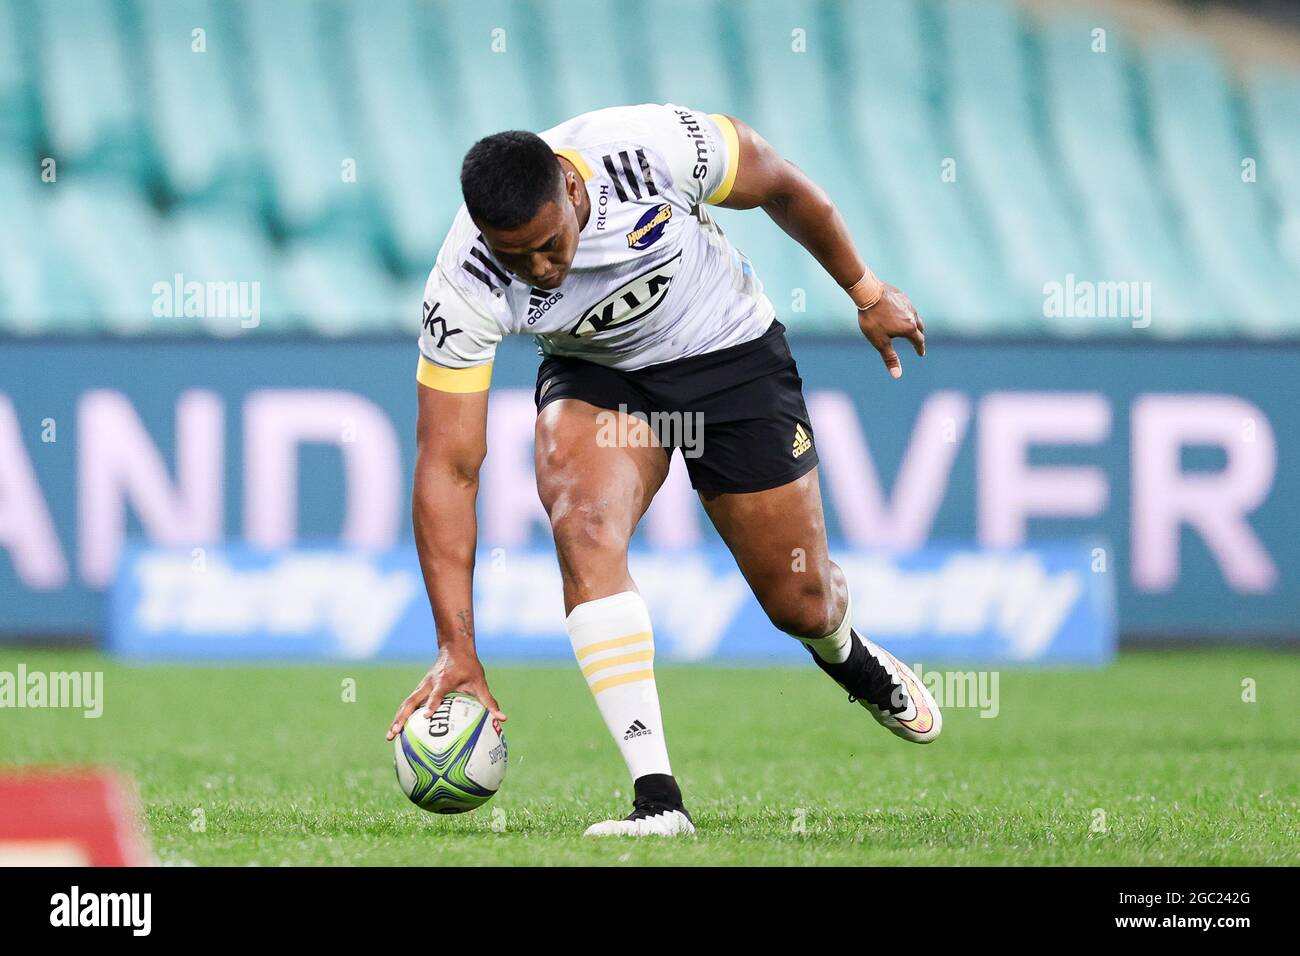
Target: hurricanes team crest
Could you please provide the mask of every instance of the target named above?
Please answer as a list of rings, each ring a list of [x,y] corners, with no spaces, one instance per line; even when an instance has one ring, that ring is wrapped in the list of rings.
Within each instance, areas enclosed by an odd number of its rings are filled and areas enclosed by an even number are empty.
[[[643,214],[632,231],[627,233],[627,241],[629,248],[641,250],[645,249],[657,242],[663,236],[666,225],[672,217],[672,207],[666,203],[662,203]]]

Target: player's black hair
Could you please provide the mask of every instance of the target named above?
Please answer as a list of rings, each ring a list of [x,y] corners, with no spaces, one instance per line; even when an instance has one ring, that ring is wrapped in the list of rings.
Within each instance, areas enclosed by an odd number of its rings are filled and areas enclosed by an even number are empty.
[[[490,135],[479,140],[466,153],[461,170],[461,188],[468,211],[475,222],[499,229],[513,229],[531,220],[548,200],[554,199],[562,192],[563,180],[560,167],[550,146],[533,132],[511,130]]]

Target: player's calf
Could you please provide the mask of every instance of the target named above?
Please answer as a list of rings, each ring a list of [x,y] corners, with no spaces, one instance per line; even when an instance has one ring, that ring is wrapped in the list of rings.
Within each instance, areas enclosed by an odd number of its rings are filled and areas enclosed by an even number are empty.
[[[842,620],[847,602],[847,589],[842,580],[837,584],[831,575],[818,575],[800,573],[790,575],[776,585],[755,589],[761,605],[774,627],[800,640],[817,639],[834,631]]]

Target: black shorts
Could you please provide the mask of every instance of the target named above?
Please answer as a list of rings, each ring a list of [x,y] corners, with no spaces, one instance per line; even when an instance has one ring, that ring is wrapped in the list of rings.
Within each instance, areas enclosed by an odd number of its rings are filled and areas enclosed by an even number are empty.
[[[819,461],[802,392],[802,382],[779,320],[757,339],[713,352],[625,372],[578,359],[556,356],[544,357],[538,372],[535,400],[539,412],[547,403],[564,398],[578,399],[604,409],[619,410],[647,420],[670,456],[673,448],[681,449],[693,488],[704,493],[741,493],[761,491],[787,484],[809,472]],[[609,437],[618,439],[611,426]]]

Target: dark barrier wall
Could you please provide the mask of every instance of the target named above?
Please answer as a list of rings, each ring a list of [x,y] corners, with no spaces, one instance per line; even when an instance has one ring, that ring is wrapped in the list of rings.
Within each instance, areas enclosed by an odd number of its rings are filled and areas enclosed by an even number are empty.
[[[904,355],[905,377],[892,383],[866,344],[848,339],[795,342],[813,419],[833,537],[847,545],[907,550],[928,542],[976,543],[989,548],[1083,538],[1094,543],[1094,568],[1115,577],[1121,630],[1128,637],[1294,637],[1300,629],[1300,465],[1297,460],[1300,350],[1289,346],[934,343],[925,360]],[[414,421],[414,343],[391,341],[252,339],[5,343],[0,346],[0,634],[99,632],[103,618],[102,590],[127,539],[184,546],[236,538],[264,547],[331,538],[381,550],[407,538]],[[546,542],[531,472],[532,385],[537,356],[529,343],[509,342],[498,359],[480,511],[483,546],[509,548]],[[640,533],[646,548],[688,548],[713,539],[678,464]]]

